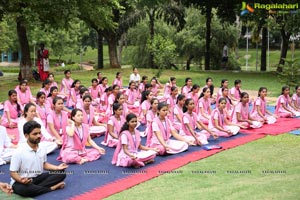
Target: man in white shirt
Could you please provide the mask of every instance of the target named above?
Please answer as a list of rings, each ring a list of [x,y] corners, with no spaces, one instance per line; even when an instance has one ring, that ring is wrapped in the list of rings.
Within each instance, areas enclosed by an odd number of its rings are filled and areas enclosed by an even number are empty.
[[[224,44],[223,48],[222,59],[222,68],[225,70],[227,70],[228,54],[228,48],[226,42],[222,43]]]
[[[130,76],[129,83],[133,81],[135,82],[137,87],[139,86],[140,82],[140,74],[139,76],[138,71],[136,67],[134,67],[133,70],[133,72]]]
[[[10,173],[12,180],[11,182],[14,193],[27,197],[32,197],[59,189],[63,188],[65,184],[63,181],[66,177],[66,174],[61,171],[69,167],[64,163],[57,166],[47,163],[46,150],[38,145],[41,139],[41,125],[34,121],[29,121],[24,124],[23,129],[27,142],[20,146],[13,155],[11,160],[10,169]],[[46,170],[51,170],[51,172],[43,172],[44,168]]]

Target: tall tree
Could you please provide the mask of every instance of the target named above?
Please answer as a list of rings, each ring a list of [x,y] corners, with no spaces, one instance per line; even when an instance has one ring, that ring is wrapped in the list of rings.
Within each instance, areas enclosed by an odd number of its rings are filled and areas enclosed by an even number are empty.
[[[176,26],[178,31],[182,29],[183,28],[185,23],[184,16],[184,8],[180,1],[172,0],[141,0],[138,5],[138,9],[145,11],[149,21],[150,39],[150,43],[154,40],[155,28],[155,20],[157,19],[161,19],[165,21],[167,23]],[[155,65],[154,60],[154,54],[150,52],[149,59],[150,62],[149,65],[153,69]]]
[[[183,3],[188,6],[192,5],[199,6],[199,9],[200,7],[202,13],[206,16],[206,35],[205,56],[205,70],[209,70],[210,68],[210,58],[211,54],[210,50],[211,38],[211,26],[212,10],[214,7],[217,11],[217,15],[222,19],[220,20],[225,21],[234,22],[236,14],[236,10],[238,6],[242,3],[240,1],[236,0],[221,1],[217,0],[200,0],[202,1],[196,0],[182,0]]]
[[[42,24],[50,24],[54,26],[64,26],[69,19],[73,17],[76,12],[76,3],[72,0],[63,0],[41,1],[33,1],[11,0],[4,0],[0,2],[0,7],[4,9],[0,9],[0,16],[3,16],[4,13],[15,19],[17,26],[17,33],[20,45],[22,55],[20,65],[20,78],[24,78],[30,80],[33,78],[31,69],[32,65],[30,57],[30,53],[29,44],[27,33],[27,28],[31,22],[35,22],[35,24],[38,20]],[[65,11],[63,12],[56,13],[61,10]]]
[[[84,1],[78,0],[79,18],[83,20],[97,32],[98,46],[97,44],[98,50],[98,69],[104,68],[103,57],[103,38],[105,35],[108,42],[109,48],[110,65],[113,67],[120,67],[117,61],[116,56],[116,51],[112,50],[114,45],[116,45],[113,40],[106,36],[110,34],[114,35],[116,27],[118,27],[118,20],[115,19],[115,13],[119,13],[119,9],[120,10],[124,9],[120,5],[118,0],[114,0],[102,1],[100,0],[96,1],[92,0],[88,0]]]

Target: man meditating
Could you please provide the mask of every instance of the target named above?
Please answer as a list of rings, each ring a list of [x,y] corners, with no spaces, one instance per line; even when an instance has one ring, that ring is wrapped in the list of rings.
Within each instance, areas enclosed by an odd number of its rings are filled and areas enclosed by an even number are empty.
[[[11,182],[14,193],[27,197],[32,197],[59,189],[63,188],[66,184],[62,181],[66,178],[66,174],[61,171],[69,166],[64,163],[57,166],[47,163],[46,150],[39,146],[39,143],[41,139],[41,126],[35,121],[28,121],[23,125],[24,134],[27,140],[27,142],[20,146],[13,155],[11,160],[10,169],[10,173],[12,180]],[[51,173],[47,172],[43,172],[43,169],[47,170],[51,170]]]

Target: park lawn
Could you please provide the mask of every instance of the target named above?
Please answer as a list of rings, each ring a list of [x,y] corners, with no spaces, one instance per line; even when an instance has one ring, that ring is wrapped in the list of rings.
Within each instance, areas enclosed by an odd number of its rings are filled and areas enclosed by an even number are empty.
[[[176,170],[183,172],[176,174],[165,174],[107,198],[107,200],[128,199],[226,199],[235,200],[246,199],[282,199],[289,200],[299,199],[300,169],[300,155],[297,153],[300,149],[299,142],[300,138],[290,134],[285,134],[277,136],[268,136],[262,139],[228,150],[222,152],[215,155],[199,161],[191,163]],[[214,173],[203,173],[205,170]],[[201,173],[191,172],[196,171]]]
[[[215,71],[195,71],[173,70],[164,70],[161,75],[159,79],[163,85],[168,81],[170,76],[175,76],[177,79],[177,86],[181,87],[184,85],[184,81],[186,77],[191,77],[194,84],[199,84],[201,88],[205,85],[205,81],[207,77],[212,77],[216,87],[220,87],[221,80],[225,78],[229,80],[229,86],[233,87],[234,80],[238,79],[242,79],[242,90],[253,90],[257,91],[259,87],[264,86],[268,88],[269,96],[277,97],[281,92],[281,88],[283,84],[279,82],[274,72],[247,72]],[[132,68],[125,68],[123,69],[106,69],[90,71],[77,71],[72,73],[73,80],[78,79],[88,88],[91,84],[91,79],[96,77],[96,73],[101,70],[103,76],[107,76],[111,84],[115,78],[115,74],[119,71],[122,72],[123,78],[123,85],[127,86],[129,76],[132,72]],[[11,80],[9,81],[1,81],[0,86],[1,87],[0,94],[0,101],[5,101],[7,98],[7,94],[8,90],[13,89],[18,85],[18,80]],[[151,77],[155,76],[158,70],[156,69],[144,69],[140,68],[139,72],[141,76],[147,75],[150,83]],[[41,82],[33,82],[29,84],[33,95],[34,97],[41,87]],[[55,79],[59,84],[63,77],[64,77],[63,72],[56,72],[55,75]]]

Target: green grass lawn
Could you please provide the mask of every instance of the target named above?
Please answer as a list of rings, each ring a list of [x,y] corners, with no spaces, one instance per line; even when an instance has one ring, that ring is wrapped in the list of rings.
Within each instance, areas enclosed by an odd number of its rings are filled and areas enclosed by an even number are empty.
[[[282,199],[289,200],[299,199],[300,169],[300,156],[298,152],[300,149],[299,142],[300,138],[290,134],[275,136],[271,136],[237,147],[233,149],[224,151],[208,158],[192,163],[178,169],[183,172],[179,174],[165,174],[117,194],[107,198],[108,200],[127,199],[225,199],[231,200],[248,199]],[[191,171],[214,171],[214,173],[200,173],[196,174]]]

